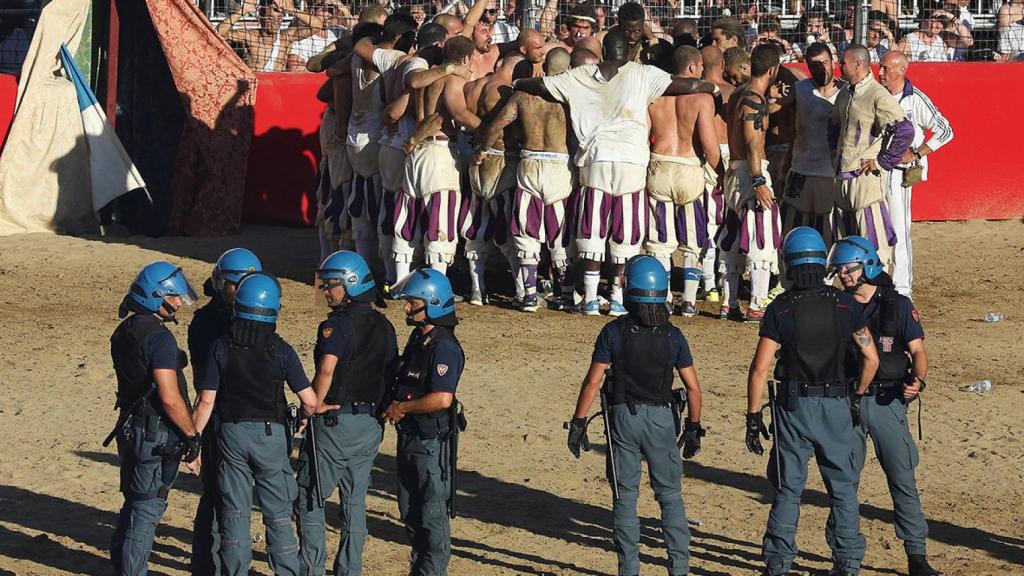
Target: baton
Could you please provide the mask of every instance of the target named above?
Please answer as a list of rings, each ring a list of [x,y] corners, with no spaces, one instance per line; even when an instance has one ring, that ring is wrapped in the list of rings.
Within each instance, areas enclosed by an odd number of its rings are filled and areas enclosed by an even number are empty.
[[[767,385],[771,415],[771,426],[770,424],[773,445],[772,449],[775,460],[776,475],[777,479],[776,489],[780,490],[782,485],[781,470],[780,453],[778,435],[776,389],[775,391],[776,383],[768,380]]]
[[[309,442],[309,446],[311,451],[311,457],[310,461],[313,469],[313,481],[317,503],[320,508],[324,508],[324,499],[320,480],[318,458],[316,445],[315,426],[315,415],[309,417],[309,422],[306,431],[306,436]]]
[[[611,429],[609,405],[607,395],[606,386],[603,386],[600,393],[601,403],[601,413],[603,420],[607,446],[608,468],[613,491],[613,496],[614,500],[619,500],[619,495],[617,484],[617,473],[615,464],[613,444]],[[606,383],[611,376],[609,368],[605,372]]]

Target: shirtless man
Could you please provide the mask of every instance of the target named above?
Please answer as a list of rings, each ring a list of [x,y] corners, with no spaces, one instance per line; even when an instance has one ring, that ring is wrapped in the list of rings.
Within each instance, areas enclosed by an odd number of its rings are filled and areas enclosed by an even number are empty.
[[[518,126],[523,146],[518,167],[517,184],[512,204],[511,230],[517,257],[520,263],[520,274],[524,289],[521,307],[523,311],[534,312],[538,309],[537,272],[543,246],[547,244],[562,295],[560,305],[563,310],[573,307],[573,282],[569,271],[572,236],[566,225],[566,216],[572,213],[570,198],[573,188],[573,176],[570,168],[566,114],[564,106],[517,90],[489,125],[475,161],[487,161],[483,151],[497,142],[510,127]],[[570,55],[564,48],[554,48],[546,54],[544,67],[546,76],[553,76],[569,69]]]
[[[422,243],[426,264],[444,273],[454,260],[457,244],[457,219],[460,207],[460,178],[457,149],[454,144],[461,127],[471,130],[478,129],[480,118],[466,107],[464,91],[466,78],[452,73],[437,80],[422,90],[421,113],[425,119],[437,112],[442,121],[440,129],[434,131],[409,154],[405,163],[405,192],[396,204],[393,252],[397,263],[407,266]],[[442,67],[468,65],[474,45],[469,38],[456,36],[445,43]]]
[[[747,83],[750,78],[751,61],[749,56],[743,48],[732,47],[725,50],[723,54],[724,62],[724,79],[735,87]]]
[[[255,0],[244,0],[239,10],[230,14],[218,24],[216,30],[225,40],[242,44],[247,55],[246,62],[253,71],[270,72],[283,70],[290,47],[293,42],[309,37],[316,31],[324,27],[323,21],[319,18],[296,9],[292,0],[260,0],[259,6]],[[258,13],[259,28],[254,30],[250,29],[233,29],[234,25],[240,21],[244,14]],[[280,29],[283,16],[290,13],[301,25],[283,30]]]
[[[729,128],[730,164],[725,177],[725,197],[727,210],[725,224],[719,231],[718,245],[722,253],[723,290],[720,317],[724,319],[741,319],[751,322],[760,322],[764,315],[771,274],[778,274],[778,250],[781,246],[781,221],[771,184],[765,152],[765,137],[767,129],[768,93],[775,80],[780,65],[778,48],[770,44],[756,46],[751,56],[751,76],[749,82],[736,88],[729,101],[726,114]],[[738,302],[740,277],[745,267],[751,278],[751,299],[745,318],[741,315]]]
[[[584,315],[600,315],[598,295],[601,264],[605,258],[606,246],[610,246],[610,259],[615,266],[609,314],[618,316],[626,313],[622,300],[621,275],[627,260],[640,252],[645,231],[646,204],[644,200],[646,175],[650,154],[646,113],[647,106],[660,96],[713,91],[714,87],[697,79],[673,78],[661,70],[629,61],[626,37],[619,31],[611,31],[604,37],[603,50],[605,59],[596,66],[582,66],[555,76],[518,80],[515,86],[525,92],[568,104],[573,130],[579,144],[575,162],[580,168],[580,192],[577,225],[576,243],[583,263]]]
[[[685,317],[696,316],[696,295],[701,275],[699,266],[700,252],[707,248],[706,214],[703,202],[708,180],[715,182],[722,169],[715,124],[715,101],[709,93],[659,97],[648,109],[653,143],[647,177],[649,225],[644,251],[657,259],[671,276],[672,256],[680,246],[683,251],[683,269],[684,287],[682,300],[674,311]],[[700,53],[695,47],[681,46],[674,51],[672,72],[676,78],[701,78],[703,65]],[[667,302],[672,304],[672,293],[668,291]]]
[[[724,221],[725,207],[722,179],[719,179],[705,191],[704,204],[707,214],[707,223],[708,245],[702,254],[702,288],[705,300],[711,303],[719,303],[719,287],[716,277],[719,257],[716,240],[718,231]],[[724,79],[723,75],[725,67],[723,52],[715,46],[708,46],[700,50],[704,66],[703,79],[716,85],[721,93],[721,99],[716,101],[715,127],[723,171],[729,164],[728,127],[724,116],[725,110],[724,103],[728,102],[736,87]]]
[[[495,246],[508,258],[514,276],[518,276],[519,263],[515,255],[515,247],[509,236],[510,208],[511,195],[514,190],[519,151],[519,139],[512,129],[488,144],[477,143],[469,168],[470,191],[463,195],[459,226],[461,235],[465,242],[465,254],[470,265],[471,291],[470,304],[480,306],[488,302],[485,278],[486,263]],[[518,77],[530,77],[530,67],[521,54],[514,53],[503,59],[496,73],[474,82],[480,87],[467,93],[467,107],[475,111],[485,126],[499,112],[513,92],[511,85],[518,69]],[[521,301],[522,291],[517,282],[517,299]]]
[[[577,48],[572,51],[570,58],[570,67],[573,68],[586,65],[597,65],[600,61],[600,57],[590,50],[577,47]]]

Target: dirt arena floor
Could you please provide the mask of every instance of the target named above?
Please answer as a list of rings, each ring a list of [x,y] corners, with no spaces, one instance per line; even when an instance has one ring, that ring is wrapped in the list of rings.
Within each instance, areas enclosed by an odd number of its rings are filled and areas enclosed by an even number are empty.
[[[281,333],[300,353],[310,374],[316,325],[327,309],[314,307],[311,282],[319,250],[312,230],[248,227],[241,236],[226,238],[103,239],[34,235],[0,238],[0,557],[0,574],[108,574],[107,546],[119,505],[116,453],[100,446],[113,421],[114,380],[108,345],[118,305],[136,270],[149,261],[164,258],[180,264],[197,285],[207,276],[218,253],[237,244],[252,248],[284,283]],[[1024,385],[1018,379],[1024,371],[1024,224],[1017,222],[916,224],[917,304],[923,315],[930,361],[918,482],[930,529],[929,549],[934,565],[949,575],[1024,574]],[[460,335],[469,361],[458,392],[471,422],[462,443],[458,520],[453,521],[451,573],[459,576],[502,574],[613,574],[616,568],[610,529],[610,490],[603,476],[603,434],[593,431],[595,451],[576,461],[567,452],[562,424],[570,415],[595,337],[606,318],[588,318],[547,311],[529,317],[501,305],[480,309],[459,305]],[[693,575],[755,575],[771,491],[764,474],[767,459],[747,453],[743,444],[746,370],[756,341],[757,327],[713,319],[704,314],[692,320],[672,319],[688,336],[705,396],[703,421],[708,431],[701,454],[686,464],[683,491],[689,518],[701,520],[691,544]],[[366,575],[404,575],[408,551],[395,500],[395,435],[389,429],[377,461],[369,503]],[[862,529],[868,542],[864,574],[906,574],[904,551],[891,526],[891,504],[881,470],[871,455],[861,488]],[[174,489],[151,559],[151,574],[187,574],[199,482],[183,474]],[[811,474],[799,532],[799,574],[830,567],[823,532],[828,500],[816,471]],[[656,502],[645,484],[640,505],[645,575],[664,572]],[[981,396],[960,390],[966,383],[989,378],[995,389]],[[261,542],[255,545],[255,573],[269,574]],[[1010,319],[994,325],[980,321],[986,311],[1008,312]],[[386,311],[404,339],[406,331],[398,305]],[[191,311],[186,310],[174,331],[182,347]],[[328,518],[337,518],[336,495],[328,505]],[[258,513],[253,513],[254,532],[263,533]],[[338,534],[331,528],[332,555]]]

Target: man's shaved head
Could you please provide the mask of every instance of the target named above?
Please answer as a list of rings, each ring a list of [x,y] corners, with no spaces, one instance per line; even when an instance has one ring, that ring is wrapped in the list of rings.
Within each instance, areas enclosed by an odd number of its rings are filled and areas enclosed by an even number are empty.
[[[545,75],[552,76],[568,70],[570,67],[571,57],[569,52],[563,48],[558,47],[549,50],[545,57],[544,68]]]
[[[603,52],[602,42],[595,36],[588,36],[577,39],[573,46],[575,51],[581,49],[588,51],[600,58]]]
[[[905,78],[909,63],[905,55],[900,50],[892,50],[881,57],[878,73],[879,81],[891,90],[901,90],[904,86]]]
[[[536,64],[543,63],[546,43],[544,36],[538,31],[531,29],[527,29],[522,31],[517,39],[517,45],[520,51],[531,63]]]
[[[383,25],[388,17],[388,13],[384,7],[377,4],[370,4],[361,9],[359,13],[359,22],[371,22]]]
[[[867,49],[861,45],[855,44],[848,47],[844,53],[844,55],[849,55],[851,62],[856,62],[863,66],[870,66],[870,55]]]
[[[700,52],[705,68],[709,68],[719,70],[724,66],[724,59],[722,51],[718,48],[714,46],[705,46]]]
[[[578,46],[572,51],[570,62],[570,67],[574,68],[585,65],[597,65],[600,61],[600,57],[589,50],[580,48]]]
[[[462,20],[455,16],[450,14],[440,14],[433,19],[434,22],[444,27],[448,33],[448,39],[462,34],[464,27]]]
[[[891,67],[901,67],[904,71],[909,67],[909,62],[903,52],[898,50],[891,50],[881,57],[881,64]]]
[[[603,53],[605,61],[614,62],[624,62],[628,60],[628,42],[625,35],[620,30],[611,30],[605,36],[603,42]]]
[[[844,79],[855,84],[871,74],[870,65],[870,56],[868,51],[863,45],[855,44],[848,47],[843,53],[840,64],[841,69]]]
[[[673,73],[678,74],[687,70],[691,64],[698,63],[702,63],[702,58],[700,53],[696,48],[689,46],[679,46],[673,53],[672,63]]]

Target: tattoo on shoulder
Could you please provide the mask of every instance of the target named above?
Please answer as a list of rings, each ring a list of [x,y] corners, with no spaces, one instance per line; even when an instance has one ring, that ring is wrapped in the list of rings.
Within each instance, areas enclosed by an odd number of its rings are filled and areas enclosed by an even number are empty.
[[[866,347],[872,344],[872,339],[866,328],[862,328],[853,333],[855,340],[860,347]]]

